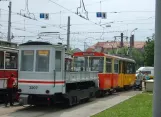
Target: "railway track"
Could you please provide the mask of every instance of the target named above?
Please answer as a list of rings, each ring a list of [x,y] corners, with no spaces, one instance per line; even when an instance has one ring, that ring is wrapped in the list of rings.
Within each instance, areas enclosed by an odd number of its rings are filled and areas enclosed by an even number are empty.
[[[89,112],[95,111],[92,113],[99,111],[102,107],[102,109],[105,108],[110,105],[115,104],[115,103],[120,101],[123,100],[123,101],[137,94],[142,93],[139,91],[126,91],[124,92],[119,92],[112,94],[114,95],[108,95],[108,93],[105,97],[101,98],[93,99],[88,102],[84,103],[68,108],[64,108],[57,106],[50,107],[44,106],[39,107],[35,106],[28,106],[24,107],[20,106],[9,107],[5,108],[1,103],[0,108],[0,117],[8,116],[17,117],[53,117],[76,117],[74,116],[81,117],[87,117],[85,116],[91,113]]]

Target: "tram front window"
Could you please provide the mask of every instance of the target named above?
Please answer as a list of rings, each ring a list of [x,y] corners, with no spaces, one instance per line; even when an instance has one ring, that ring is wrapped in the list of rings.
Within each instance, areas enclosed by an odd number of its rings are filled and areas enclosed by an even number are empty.
[[[49,50],[39,50],[37,51],[36,60],[36,71],[41,72],[48,72],[49,70]]]
[[[22,50],[21,53],[21,71],[33,71],[34,57],[34,51],[32,50]]]
[[[89,59],[89,64],[90,62],[89,67],[91,71],[96,71],[103,72],[103,57],[93,57]]]
[[[4,69],[4,52],[0,51],[0,69]]]
[[[86,57],[75,57],[74,60],[74,71],[87,71],[88,63],[88,58]]]
[[[73,60],[65,58],[65,71],[71,71],[72,61]]]
[[[18,55],[17,53],[7,52],[5,54],[5,69],[17,69]]]

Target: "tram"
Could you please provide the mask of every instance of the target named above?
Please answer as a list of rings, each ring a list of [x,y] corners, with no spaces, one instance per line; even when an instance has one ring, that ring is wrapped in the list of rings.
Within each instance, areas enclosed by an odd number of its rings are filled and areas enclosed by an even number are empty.
[[[17,44],[3,41],[0,41],[0,99],[1,101],[4,100],[4,95],[6,94],[7,90],[7,79],[12,75],[10,74],[14,74],[14,79],[15,77],[16,81],[18,80],[18,55]],[[17,81],[16,83],[16,85],[14,89],[14,99],[16,99],[17,86]]]
[[[132,59],[116,56],[102,53],[96,52],[77,52],[73,54],[73,58],[75,65],[74,63],[73,69],[79,71],[84,71],[89,72],[94,71],[98,71],[99,90],[97,93],[96,97],[104,96],[108,91],[111,95],[114,91],[122,89],[127,89],[133,86],[135,81],[135,61]]]
[[[98,88],[98,78],[97,76],[98,72],[96,71],[87,72],[85,71],[81,71],[79,72],[71,69],[72,64],[76,64],[73,60],[70,55],[65,54],[65,46],[61,44],[53,44],[46,42],[31,41],[23,44],[19,45],[19,60],[18,77],[19,75],[18,84],[18,89],[20,96],[20,98],[19,102],[23,105],[28,104],[33,105],[46,104],[50,105],[62,103],[66,105],[73,105],[77,104],[81,101],[84,100],[88,100],[93,97],[95,97],[95,93],[97,92]]]

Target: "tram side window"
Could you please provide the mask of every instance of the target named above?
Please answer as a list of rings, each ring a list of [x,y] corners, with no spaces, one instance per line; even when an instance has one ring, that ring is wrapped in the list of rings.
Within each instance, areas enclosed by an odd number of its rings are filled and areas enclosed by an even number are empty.
[[[41,72],[48,72],[49,70],[49,59],[50,51],[48,50],[37,50],[36,53],[37,53],[36,56],[36,71]]]
[[[61,67],[62,69],[61,64],[62,56],[61,55],[61,51],[56,51],[55,54],[55,70],[57,71],[61,71]]]
[[[100,58],[99,63],[99,73],[102,73],[103,72],[104,64],[103,65],[104,61],[104,58],[102,58],[104,57]]]
[[[126,71],[126,65],[127,65],[125,61],[121,62],[123,63],[122,66],[122,73],[124,73],[125,75]]]
[[[4,52],[0,51],[0,69],[4,69]]]
[[[112,71],[112,60],[108,58],[106,60],[106,71],[107,73],[111,73]]]
[[[121,65],[122,61],[119,61],[119,73],[123,73],[123,69],[121,72]]]
[[[135,74],[136,72],[135,64],[133,62],[132,64],[132,73]]]
[[[114,62],[114,73],[119,73],[119,62],[120,61],[116,60]]]
[[[18,54],[17,53],[7,52],[5,54],[5,69],[17,69],[18,67]]]
[[[32,50],[22,50],[21,53],[21,71],[33,71],[34,57],[34,51]]]
[[[128,74],[134,74],[135,72],[135,64],[131,63],[127,63],[126,69],[127,67],[126,72]]]

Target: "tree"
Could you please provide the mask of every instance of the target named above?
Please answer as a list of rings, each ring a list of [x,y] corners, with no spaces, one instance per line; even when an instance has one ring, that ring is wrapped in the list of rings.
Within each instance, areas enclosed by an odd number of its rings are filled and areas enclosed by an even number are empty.
[[[144,49],[145,49],[144,60],[145,58],[145,65],[148,66],[154,66],[154,40],[155,36],[153,33],[153,35],[150,39],[150,37],[147,38],[146,45]]]
[[[144,66],[144,52],[137,50],[139,49],[133,48],[132,49],[132,57],[136,62],[136,67],[139,68],[140,66]]]
[[[136,62],[136,67],[139,68],[140,66],[144,66],[144,52],[137,50],[139,49],[133,48],[132,49],[132,60],[133,58]],[[117,50],[111,50],[107,52],[110,54],[115,54],[116,52],[117,51],[117,55],[119,55],[129,58],[129,48],[128,47],[124,47],[119,49],[118,48],[118,52]]]

